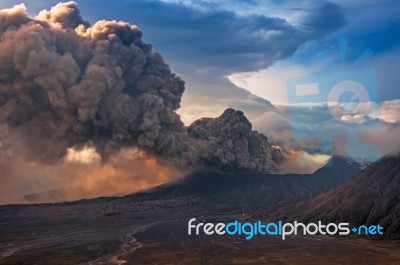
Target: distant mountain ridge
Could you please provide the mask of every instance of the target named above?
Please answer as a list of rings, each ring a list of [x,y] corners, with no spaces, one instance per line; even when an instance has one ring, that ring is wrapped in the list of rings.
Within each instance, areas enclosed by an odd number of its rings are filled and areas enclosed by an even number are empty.
[[[22,197],[23,201],[28,203],[55,202],[65,202],[67,197],[68,198],[74,198],[74,197],[79,200],[80,196],[86,195],[87,197],[88,192],[87,190],[81,187],[71,187],[67,188],[64,188],[60,189],[50,190],[39,192],[28,194]],[[72,193],[75,196],[71,196]]]

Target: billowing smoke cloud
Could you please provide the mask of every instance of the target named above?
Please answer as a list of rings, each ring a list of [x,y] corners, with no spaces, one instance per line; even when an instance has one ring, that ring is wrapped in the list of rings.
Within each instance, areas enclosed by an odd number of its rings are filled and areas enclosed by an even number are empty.
[[[234,168],[267,172],[277,169],[276,163],[280,158],[279,151],[269,144],[266,137],[253,131],[250,123],[241,112],[229,109],[216,119],[201,119],[186,129],[177,113],[184,90],[184,82],[172,72],[159,53],[152,52],[152,47],[141,40],[142,33],[138,28],[127,23],[114,21],[98,21],[92,26],[81,17],[75,2],[59,3],[49,11],[43,11],[34,19],[27,16],[25,5],[20,5],[0,12],[0,123],[5,124],[23,140],[24,146],[32,159],[38,158],[45,163],[56,162],[65,157],[69,148],[80,148],[91,143],[104,161],[126,147],[136,147],[159,159],[183,167],[201,165],[210,165],[225,168]]]
[[[21,150],[19,140],[8,134],[6,127],[0,125],[0,165],[1,171],[0,204],[11,203],[22,203],[53,202],[66,201],[103,196],[120,196],[146,189],[178,179],[186,173],[173,167],[160,165],[155,158],[150,156],[136,148],[123,149],[117,154],[112,156],[107,162],[102,164],[99,155],[92,147],[86,146],[80,149],[69,149],[65,158],[61,163],[53,164],[45,164],[33,161],[28,161],[20,156]]]
[[[265,172],[278,169],[275,162],[279,162],[282,158],[280,149],[272,146],[268,141],[267,137],[259,133],[252,130],[252,125],[247,119],[241,111],[236,111],[232,109],[228,109],[219,117],[214,119],[210,118],[204,118],[196,121],[188,127],[188,133],[191,138],[196,139],[195,144],[205,144],[201,147],[195,146],[197,150],[202,149],[201,158],[211,164],[221,167],[230,167],[242,169],[248,169],[256,171]]]
[[[29,139],[51,139],[51,148],[44,153],[37,147],[43,161],[56,160],[65,155],[66,148],[92,141],[96,148],[105,157],[109,151],[125,142],[158,152],[176,152],[181,147],[174,145],[176,134],[183,130],[183,125],[174,111],[179,107],[180,99],[184,89],[184,83],[170,71],[159,54],[151,52],[151,46],[141,41],[141,33],[137,28],[126,23],[101,21],[90,27],[82,19],[74,2],[59,4],[49,11],[42,11],[36,19],[27,18],[25,7],[21,5],[1,12],[0,72],[1,88],[1,98],[0,121],[29,133]]]

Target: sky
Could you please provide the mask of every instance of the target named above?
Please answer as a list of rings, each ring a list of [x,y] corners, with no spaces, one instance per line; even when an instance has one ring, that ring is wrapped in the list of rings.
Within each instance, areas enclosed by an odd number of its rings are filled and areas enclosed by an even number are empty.
[[[395,0],[314,1],[306,0],[147,0],[76,0],[83,17],[92,24],[99,20],[122,20],[138,26],[143,33],[143,41],[153,44],[153,49],[161,54],[167,63],[186,83],[186,89],[178,112],[186,125],[202,117],[217,117],[228,107],[241,110],[252,122],[253,128],[265,134],[272,143],[288,147],[290,153],[304,160],[305,168],[288,166],[287,172],[309,172],[326,162],[327,157],[335,152],[342,155],[348,154],[353,160],[372,161],[383,155],[400,152],[400,86],[400,2]],[[107,167],[99,168],[100,162],[98,157],[80,164],[70,156],[68,162],[59,169],[46,165],[43,178],[43,167],[17,160],[10,171],[18,171],[20,175],[37,175],[30,185],[24,187],[23,193],[62,187],[65,183],[61,171],[68,171],[77,178],[68,179],[71,186],[79,184],[87,190],[102,191],[122,172],[129,171],[123,162],[114,161]],[[144,188],[178,178],[179,172],[163,166],[141,154],[139,163],[148,165],[154,178],[149,182],[140,176],[135,179],[127,178],[124,185],[113,187],[119,194],[131,191],[132,186]],[[60,1],[48,0],[23,1],[33,18],[43,9],[49,9]],[[9,8],[16,4],[20,4],[22,0],[1,0],[0,9]],[[19,181],[10,179],[5,187],[15,191]],[[106,177],[96,180],[86,178],[99,171]],[[368,104],[368,111],[363,111],[362,104],[355,108],[355,102]],[[303,84],[308,85],[303,96],[298,95]],[[344,85],[358,83],[342,93]],[[346,111],[331,103],[337,100]],[[17,190],[13,196],[21,196],[21,190]],[[83,154],[94,152],[85,148]],[[160,177],[155,171],[165,172]],[[57,176],[49,181],[48,175]]]
[[[348,38],[347,59],[349,63],[369,47],[374,54],[366,63],[376,69],[381,100],[400,98],[399,77],[396,72],[400,65],[400,37],[400,3],[395,0],[374,1],[370,0],[358,0],[352,1],[336,0],[332,1],[250,0],[229,1],[225,0],[123,0],[119,1],[101,0],[77,0],[83,16],[92,22],[102,19],[127,21],[138,26],[144,33],[144,40],[153,44],[155,50],[160,52],[174,71],[178,73],[186,82],[186,90],[180,112],[184,121],[189,123],[198,118],[200,112],[205,116],[216,116],[227,107],[242,109],[249,118],[256,118],[269,109],[269,102],[276,104],[288,104],[285,84],[287,79],[326,70],[327,65],[315,55],[320,51],[327,52],[333,59],[337,59],[337,38]],[[60,1],[32,0],[25,3],[32,15],[43,9],[48,8]],[[0,2],[0,8],[9,7],[22,1],[6,0]]]

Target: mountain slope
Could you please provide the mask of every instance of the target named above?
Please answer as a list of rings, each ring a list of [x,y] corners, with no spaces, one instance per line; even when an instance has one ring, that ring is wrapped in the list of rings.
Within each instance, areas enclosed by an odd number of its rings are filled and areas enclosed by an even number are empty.
[[[332,166],[323,167],[312,174],[293,174],[279,175],[252,173],[231,172],[227,173],[207,171],[195,172],[179,182],[161,186],[142,193],[132,195],[132,199],[144,199],[149,200],[163,198],[174,198],[187,197],[194,198],[209,203],[222,203],[242,207],[254,206],[263,207],[268,205],[313,197],[337,186],[356,174],[361,170],[358,165],[348,163],[344,158],[333,158],[331,162]]]
[[[278,210],[277,216],[286,216],[290,219],[298,219],[303,221],[320,220],[326,222],[349,222],[353,225],[372,225],[381,224],[385,229],[384,237],[392,239],[400,239],[400,156],[386,157],[362,170],[353,178],[344,184],[317,197],[300,203],[290,204]]]

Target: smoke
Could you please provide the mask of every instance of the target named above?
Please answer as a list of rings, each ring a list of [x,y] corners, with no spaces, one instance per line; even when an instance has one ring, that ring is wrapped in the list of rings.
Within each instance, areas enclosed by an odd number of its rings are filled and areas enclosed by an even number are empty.
[[[282,156],[279,148],[274,148],[268,141],[267,137],[255,131],[252,131],[252,125],[247,119],[241,111],[236,111],[232,109],[227,109],[219,118],[204,118],[196,121],[188,127],[188,133],[191,138],[196,140],[196,150],[203,150],[201,159],[211,165],[224,168],[228,168],[247,169],[262,172],[276,171],[278,169],[276,163],[282,160]]]
[[[18,156],[19,151],[8,148],[6,152],[0,152],[0,167],[2,171],[2,184],[0,188],[0,204],[9,203],[22,203],[57,202],[93,198],[101,196],[120,196],[146,189],[181,178],[186,173],[171,167],[160,165],[157,160],[136,149],[124,149],[114,156],[105,164],[101,164],[100,158],[93,148],[85,147],[80,150],[70,148],[64,162],[56,164],[45,164],[34,162],[28,162]]]
[[[104,164],[125,148],[137,148],[158,161],[183,168],[193,166],[211,166],[268,172],[275,170],[281,157],[279,150],[271,146],[265,136],[253,131],[250,123],[241,112],[228,109],[219,118],[198,120],[186,129],[177,113],[185,87],[183,81],[172,72],[160,54],[152,51],[152,46],[141,41],[142,33],[137,27],[124,22],[110,21],[98,21],[92,26],[82,18],[75,2],[59,3],[49,11],[43,11],[35,18],[29,18],[24,4],[0,11],[0,123],[7,125],[16,137],[22,141],[21,149],[27,158],[47,164],[56,163],[65,158],[69,149],[93,146]]]

